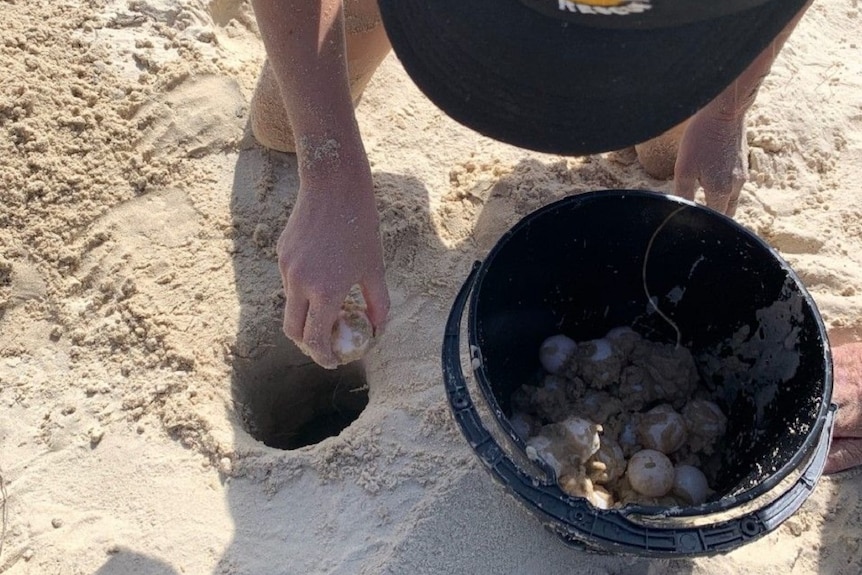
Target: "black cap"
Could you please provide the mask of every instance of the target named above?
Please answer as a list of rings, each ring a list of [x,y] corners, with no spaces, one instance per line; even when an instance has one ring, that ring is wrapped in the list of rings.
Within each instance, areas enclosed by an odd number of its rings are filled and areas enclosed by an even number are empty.
[[[524,148],[563,154],[589,154],[623,148],[653,138],[691,116],[736,79],[807,3],[800,0],[378,0],[385,28],[398,58],[414,82],[443,111],[457,121],[489,137]]]

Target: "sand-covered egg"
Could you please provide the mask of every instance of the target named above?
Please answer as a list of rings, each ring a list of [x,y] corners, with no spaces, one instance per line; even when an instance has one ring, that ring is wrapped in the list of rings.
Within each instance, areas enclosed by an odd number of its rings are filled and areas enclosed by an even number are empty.
[[[695,452],[700,451],[711,452],[714,443],[717,439],[725,434],[727,423],[727,418],[715,402],[702,399],[692,399],[682,408],[682,416],[685,422],[689,435],[689,447]]]
[[[593,389],[603,389],[617,382],[625,361],[625,352],[613,343],[614,341],[604,338],[600,338],[577,344],[576,354],[572,362],[572,376],[581,377]]]
[[[612,439],[608,438],[601,438],[600,446],[597,452],[587,461],[586,468],[588,475],[593,482],[597,484],[607,484],[612,483],[622,476],[626,468],[626,460],[622,449],[618,443]]]
[[[710,492],[710,489],[706,477],[702,471],[696,467],[689,465],[677,465],[674,471],[674,478],[672,488],[672,493],[688,505],[700,505],[705,501]]]
[[[539,460],[543,461],[554,470],[555,474],[560,477],[564,468],[564,463],[568,468],[567,461],[567,454],[562,443],[541,434],[530,438],[526,441],[526,453],[529,459],[534,461]]]
[[[373,327],[367,315],[363,309],[345,306],[340,311],[332,332],[332,350],[341,365],[360,359],[367,351],[373,335]]]
[[[527,454],[531,459],[540,458],[553,468],[558,475],[569,473],[573,470],[579,468],[595,453],[599,450],[600,444],[599,432],[601,427],[589,421],[578,417],[572,416],[561,422],[543,426],[537,435],[528,439],[527,444]]]
[[[583,463],[599,450],[600,446],[600,439],[599,435],[600,427],[592,422],[583,418],[575,416],[571,416],[559,424],[565,431],[566,440],[572,453]]]
[[[570,495],[584,498],[597,508],[606,509],[634,505],[661,506],[699,505],[712,493],[700,468],[727,427],[727,419],[712,399],[711,390],[702,387],[691,352],[679,346],[647,340],[630,327],[623,326],[609,330],[604,337],[576,341],[561,332],[544,340],[539,354],[544,373],[517,388],[511,395],[511,421],[513,438],[524,440],[528,457],[555,472],[557,481],[563,491]]]
[[[558,334],[549,337],[543,341],[540,347],[539,354],[540,363],[545,370],[552,374],[556,374],[561,371],[569,359],[575,352],[577,345],[574,340],[562,334]]]
[[[687,439],[686,425],[682,416],[669,405],[663,404],[655,407],[642,415],[637,425],[637,434],[639,442],[645,447],[659,451],[665,454],[673,453],[682,447]]]
[[[636,492],[649,497],[661,497],[667,494],[672,489],[674,478],[674,468],[670,459],[664,454],[658,451],[650,449],[644,449],[634,454],[629,461],[626,474],[629,483]]]

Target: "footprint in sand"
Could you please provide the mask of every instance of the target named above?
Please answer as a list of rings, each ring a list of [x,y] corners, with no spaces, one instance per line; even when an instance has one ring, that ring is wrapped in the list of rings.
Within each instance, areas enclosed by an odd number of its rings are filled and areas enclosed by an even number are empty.
[[[783,253],[788,254],[817,254],[824,245],[824,241],[820,238],[814,235],[790,229],[778,229],[769,234],[768,240],[771,245]]]
[[[142,134],[135,147],[143,153],[158,156],[177,154],[192,158],[198,158],[228,150],[236,146],[242,137],[247,111],[247,103],[237,82],[230,78],[213,75],[206,75],[187,78],[142,107],[135,116]]]

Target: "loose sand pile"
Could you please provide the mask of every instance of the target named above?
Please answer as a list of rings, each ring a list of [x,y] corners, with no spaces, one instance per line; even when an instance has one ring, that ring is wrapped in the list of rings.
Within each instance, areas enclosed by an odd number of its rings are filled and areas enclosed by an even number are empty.
[[[0,573],[18,574],[90,574],[533,573],[854,574],[862,571],[862,478],[852,474],[823,480],[802,510],[769,537],[722,557],[673,561],[583,555],[564,546],[492,483],[451,421],[441,383],[439,359],[443,327],[452,299],[469,270],[518,219],[549,202],[573,193],[616,186],[669,191],[670,183],[647,177],[630,150],[586,158],[565,158],[525,152],[478,136],[447,119],[416,90],[392,55],[372,82],[357,112],[375,176],[393,306],[387,332],[369,354],[364,366],[326,379],[288,346],[279,332],[282,295],[273,246],[298,189],[295,159],[257,146],[247,133],[248,103],[263,54],[250,6],[239,0],[110,0],[79,2],[7,0],[0,2],[0,425],[0,468],[4,489]],[[786,47],[750,116],[751,175],[736,218],[780,250],[810,289],[836,339],[862,336],[862,33],[856,0],[818,0]],[[343,433],[305,448],[285,450],[268,447],[247,433],[287,447],[302,434],[290,424],[336,404],[362,413]]]

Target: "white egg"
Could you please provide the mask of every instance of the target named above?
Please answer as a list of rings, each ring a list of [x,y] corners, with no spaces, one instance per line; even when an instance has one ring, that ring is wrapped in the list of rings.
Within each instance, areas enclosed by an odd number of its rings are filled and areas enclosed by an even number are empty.
[[[557,334],[544,340],[540,347],[539,354],[540,363],[547,372],[554,374],[558,373],[565,365],[573,354],[577,346],[574,340],[562,334]]]
[[[669,458],[661,452],[650,449],[644,449],[636,453],[630,458],[627,469],[626,476],[631,486],[636,492],[649,497],[661,497],[667,494],[672,488],[674,479],[674,470],[673,465]]]
[[[686,426],[682,416],[669,405],[663,404],[652,409],[641,416],[637,428],[638,439],[644,447],[657,450],[665,454],[672,454],[685,444],[687,437]]]
[[[345,364],[360,359],[365,353],[369,346],[373,333],[373,328],[367,314],[359,309],[341,309],[332,332],[332,349],[340,364]]]
[[[700,505],[705,501],[710,491],[707,480],[702,471],[695,467],[690,465],[678,465],[675,469],[672,492],[686,503],[692,505]]]

